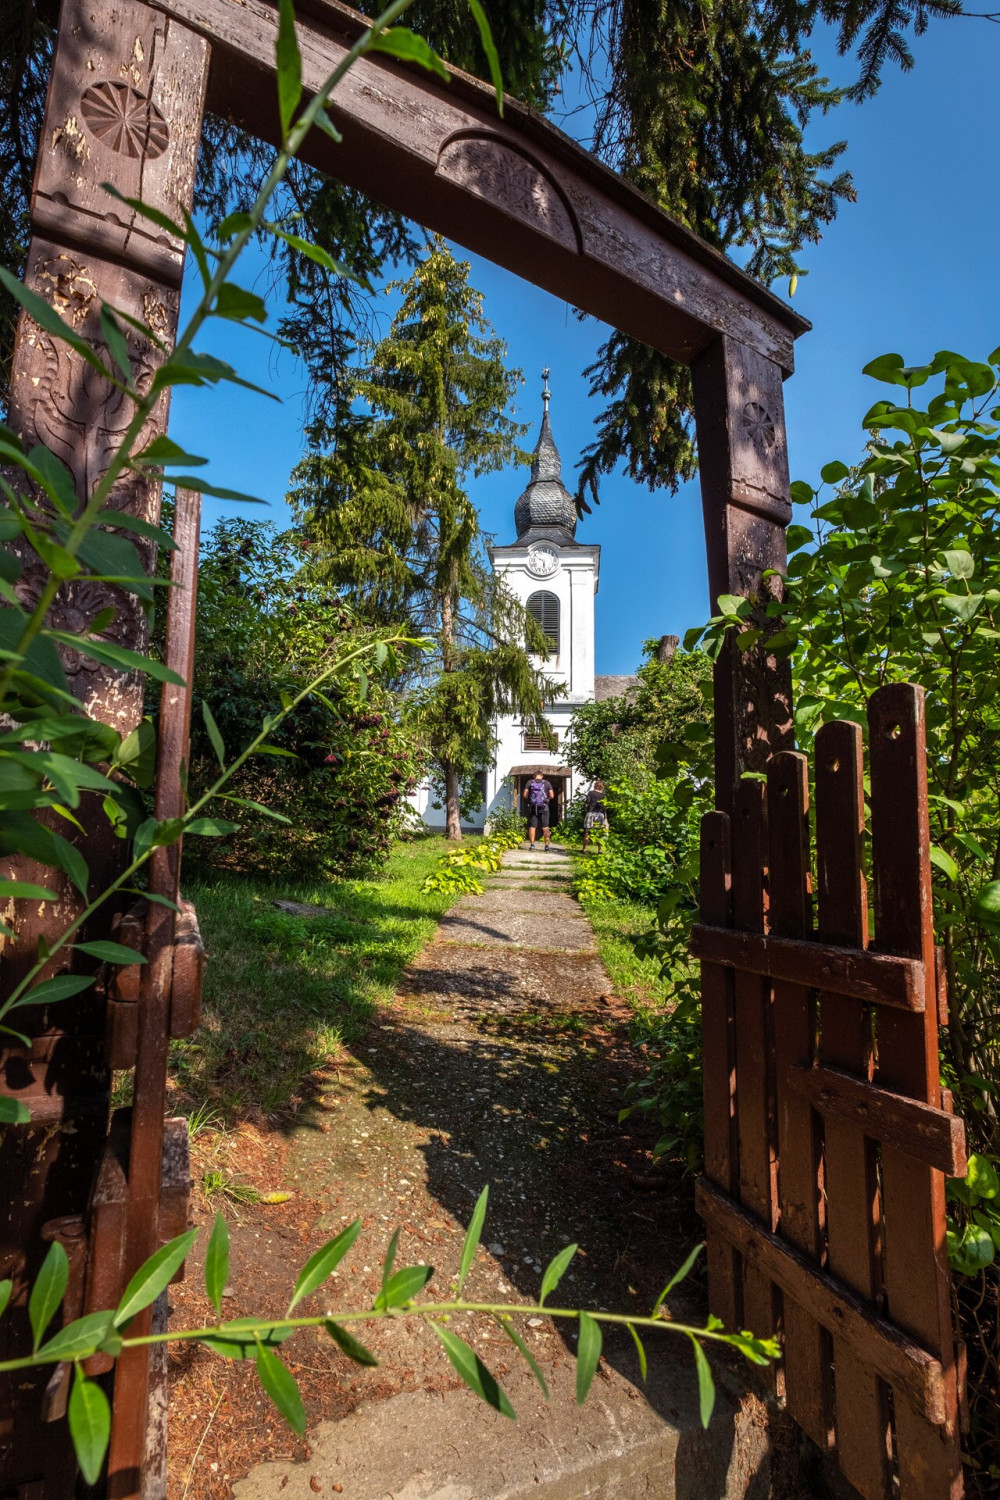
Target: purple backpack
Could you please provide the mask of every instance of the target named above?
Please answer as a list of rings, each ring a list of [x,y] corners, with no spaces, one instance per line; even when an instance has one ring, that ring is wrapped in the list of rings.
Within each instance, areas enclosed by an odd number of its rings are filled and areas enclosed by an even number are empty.
[[[529,784],[529,796],[528,794],[529,805],[533,807],[541,807],[545,805],[548,799],[548,793],[545,781],[539,782],[533,779]]]

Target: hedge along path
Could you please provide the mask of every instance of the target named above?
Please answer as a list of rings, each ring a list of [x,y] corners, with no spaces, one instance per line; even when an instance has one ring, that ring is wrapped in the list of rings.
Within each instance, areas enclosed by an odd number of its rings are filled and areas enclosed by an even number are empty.
[[[645,1311],[701,1234],[680,1185],[649,1191],[651,1139],[641,1121],[616,1122],[625,1086],[639,1067],[626,1035],[632,1010],[613,994],[587,919],[571,893],[572,859],[554,846],[549,854],[511,851],[482,894],[460,898],[364,1037],[339,1059],[323,1098],[290,1131],[285,1168],[291,1203],[275,1210],[250,1209],[233,1229],[233,1289],[226,1314],[239,1317],[270,1283],[270,1267],[287,1298],[287,1266],[360,1213],[367,1234],[339,1269],[328,1298],[331,1306],[369,1301],[378,1288],[378,1256],[396,1225],[402,1225],[399,1255],[437,1267],[427,1295],[445,1293],[457,1267],[465,1224],[483,1184],[490,1183],[490,1211],[466,1292],[473,1298],[537,1295],[543,1265],[570,1240],[582,1245],[564,1283],[568,1297],[623,1311]],[[360,1500],[395,1492],[401,1476],[385,1468],[398,1418],[412,1438],[439,1448],[411,1452],[403,1468],[461,1488],[459,1448],[473,1461],[481,1438],[493,1448],[473,1487],[478,1500],[488,1500],[488,1476],[511,1472],[523,1453],[537,1453],[541,1481],[551,1460],[562,1472],[597,1461],[596,1434],[614,1435],[615,1453],[655,1450],[672,1464],[680,1430],[705,1453],[688,1353],[670,1342],[650,1353],[652,1396],[641,1393],[633,1345],[608,1336],[594,1396],[608,1408],[603,1418],[573,1405],[571,1343],[546,1319],[521,1328],[554,1393],[550,1409],[519,1381],[517,1356],[499,1328],[457,1318],[452,1325],[509,1388],[520,1422],[508,1424],[460,1389],[433,1335],[405,1325],[371,1327],[365,1336],[382,1363],[371,1371],[350,1367],[329,1341],[302,1341],[297,1372],[313,1425],[302,1444],[242,1394],[242,1372],[229,1373],[231,1398],[213,1419],[188,1493],[248,1497],[342,1492]],[[183,1479],[213,1407],[209,1393],[178,1444],[177,1473]],[[717,1417],[723,1477],[733,1440],[733,1416],[720,1385]]]

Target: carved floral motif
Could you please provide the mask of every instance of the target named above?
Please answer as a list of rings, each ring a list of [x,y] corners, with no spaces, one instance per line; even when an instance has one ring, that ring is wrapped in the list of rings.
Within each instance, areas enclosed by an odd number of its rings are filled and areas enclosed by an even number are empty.
[[[115,615],[95,636],[96,640],[141,650],[147,633],[141,605],[135,596],[114,585],[85,576],[62,583],[48,612],[46,623],[49,628],[80,637],[90,633],[93,621],[110,607]],[[47,570],[33,554],[15,588],[23,608],[30,611],[34,608],[49,577]],[[82,675],[86,679],[99,675],[117,675],[115,670],[68,646],[59,645],[59,651],[67,678],[72,679]],[[82,698],[86,690],[82,684],[73,689]]]
[[[758,451],[766,452],[773,448],[776,441],[776,433],[774,420],[766,408],[758,402],[750,401],[743,407],[742,424]]]
[[[90,494],[117,448],[135,410],[131,398],[89,365],[84,365],[68,347],[33,325],[29,336],[32,400],[22,408],[24,437],[51,447],[74,474],[81,499]],[[87,341],[108,367],[113,368],[113,361],[101,334],[99,316],[101,299],[96,276],[81,259],[66,252],[38,257],[31,269],[35,286]],[[124,328],[135,389],[145,394],[162,359],[156,345],[131,327]],[[177,294],[148,282],[140,293],[141,307],[157,337],[170,337],[177,312]],[[151,482],[133,473],[124,477],[115,490],[114,506],[139,514],[148,508],[144,496]],[[138,446],[143,446],[163,430],[166,402],[161,402],[146,425]]]
[[[169,140],[169,129],[162,114],[153,101],[127,84],[113,81],[104,81],[87,89],[81,98],[80,109],[83,119],[94,136],[110,150],[133,159],[155,160],[166,150]]]
[[[580,249],[580,237],[574,217],[563,195],[538,164],[494,135],[484,134],[480,136],[463,136],[448,142],[442,150],[438,165],[439,174],[522,221],[575,252]]]

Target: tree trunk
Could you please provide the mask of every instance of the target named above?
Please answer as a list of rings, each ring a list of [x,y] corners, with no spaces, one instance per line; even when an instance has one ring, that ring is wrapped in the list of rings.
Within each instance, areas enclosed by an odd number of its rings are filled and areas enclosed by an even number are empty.
[[[460,787],[458,771],[451,765],[445,767],[446,839],[453,841],[462,841],[459,805],[459,791]]]
[[[454,671],[454,626],[455,604],[453,596],[455,588],[454,579],[454,563],[449,570],[453,574],[441,596],[441,624],[442,672],[446,674]],[[446,763],[444,767],[446,822],[446,839],[458,842],[462,839],[459,805],[459,774],[454,764]]]

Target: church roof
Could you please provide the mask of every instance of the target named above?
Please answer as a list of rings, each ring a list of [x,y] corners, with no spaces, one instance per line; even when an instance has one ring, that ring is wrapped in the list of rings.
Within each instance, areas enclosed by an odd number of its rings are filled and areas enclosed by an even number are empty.
[[[553,438],[549,414],[548,370],[542,372],[546,383],[543,393],[543,418],[538,440],[533,456],[529,484],[515,504],[514,518],[517,535],[516,545],[543,538],[554,541],[560,545],[571,545],[575,540],[577,516],[573,500],[561,479],[561,459]]]
[[[600,702],[624,696],[634,689],[640,686],[640,679],[634,675],[596,675],[595,680],[595,701]]]

